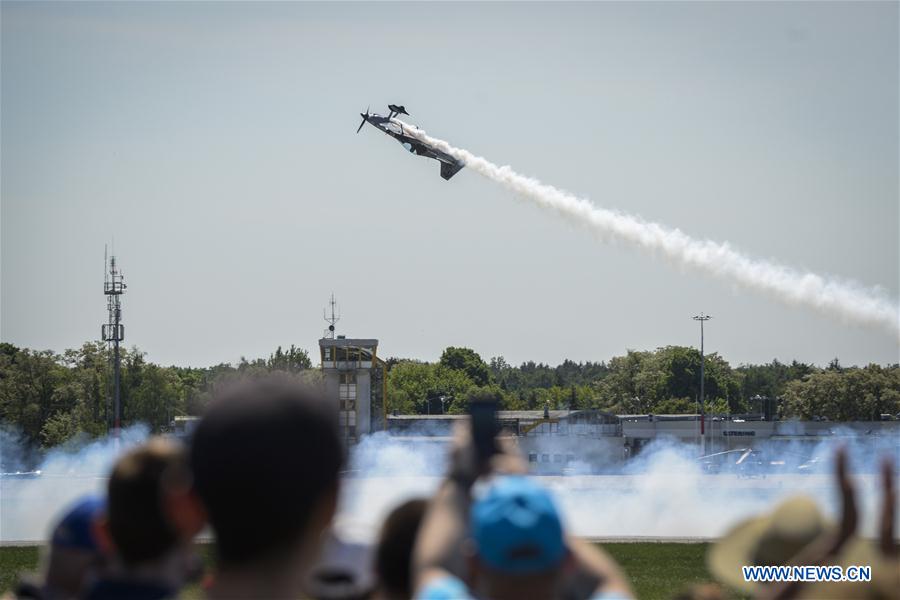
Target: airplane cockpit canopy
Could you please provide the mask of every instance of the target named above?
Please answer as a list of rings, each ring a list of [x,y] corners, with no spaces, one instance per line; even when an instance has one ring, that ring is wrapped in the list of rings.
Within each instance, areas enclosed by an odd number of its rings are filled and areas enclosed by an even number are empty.
[[[402,126],[392,121],[384,124],[385,130],[397,134],[402,134],[403,132]]]

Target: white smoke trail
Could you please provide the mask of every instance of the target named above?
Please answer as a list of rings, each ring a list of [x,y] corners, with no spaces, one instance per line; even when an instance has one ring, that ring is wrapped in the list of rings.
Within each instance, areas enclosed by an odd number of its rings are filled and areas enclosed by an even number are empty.
[[[900,334],[900,306],[877,289],[866,289],[852,282],[839,281],[809,272],[801,272],[782,265],[745,256],[725,243],[694,239],[681,231],[594,205],[589,200],[575,196],[516,172],[510,166],[498,166],[483,158],[427,135],[423,130],[395,119],[404,131],[454,157],[476,172],[501,184],[540,207],[554,211],[567,220],[589,228],[603,239],[617,239],[637,246],[645,251],[658,252],[677,263],[767,294],[786,304],[806,307],[850,321],[887,328],[894,334]]]

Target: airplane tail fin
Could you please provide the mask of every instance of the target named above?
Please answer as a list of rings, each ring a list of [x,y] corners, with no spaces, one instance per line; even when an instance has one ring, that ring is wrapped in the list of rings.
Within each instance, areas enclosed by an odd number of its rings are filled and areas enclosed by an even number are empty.
[[[449,163],[441,162],[440,170],[440,174],[443,179],[448,180],[456,174],[460,170],[463,168],[464,164],[460,162],[453,163]]]

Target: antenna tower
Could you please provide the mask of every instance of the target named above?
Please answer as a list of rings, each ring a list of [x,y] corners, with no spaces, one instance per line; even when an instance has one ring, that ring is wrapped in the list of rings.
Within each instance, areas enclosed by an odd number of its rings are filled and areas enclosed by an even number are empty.
[[[327,329],[324,333],[325,338],[335,339],[335,325],[340,319],[339,309],[338,308],[333,293],[332,293],[329,301],[330,311],[330,316],[327,308],[323,310],[323,318],[329,325]]]
[[[124,327],[122,323],[121,296],[125,292],[124,276],[117,266],[115,254],[108,256],[106,249],[104,255],[105,261],[104,292],[107,298],[108,319],[101,329],[102,340],[112,347],[113,387],[113,433],[115,437],[119,438],[121,417],[120,386],[120,344],[124,339]]]

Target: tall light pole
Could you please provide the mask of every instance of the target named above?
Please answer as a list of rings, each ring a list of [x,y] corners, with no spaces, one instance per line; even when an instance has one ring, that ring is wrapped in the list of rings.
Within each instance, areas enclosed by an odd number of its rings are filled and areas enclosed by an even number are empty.
[[[698,315],[693,317],[693,319],[700,322],[701,342],[701,359],[700,382],[700,424],[701,446],[701,453],[706,454],[705,424],[705,408],[704,385],[705,373],[704,338],[704,322],[712,318],[708,315],[704,315],[702,312]]]

